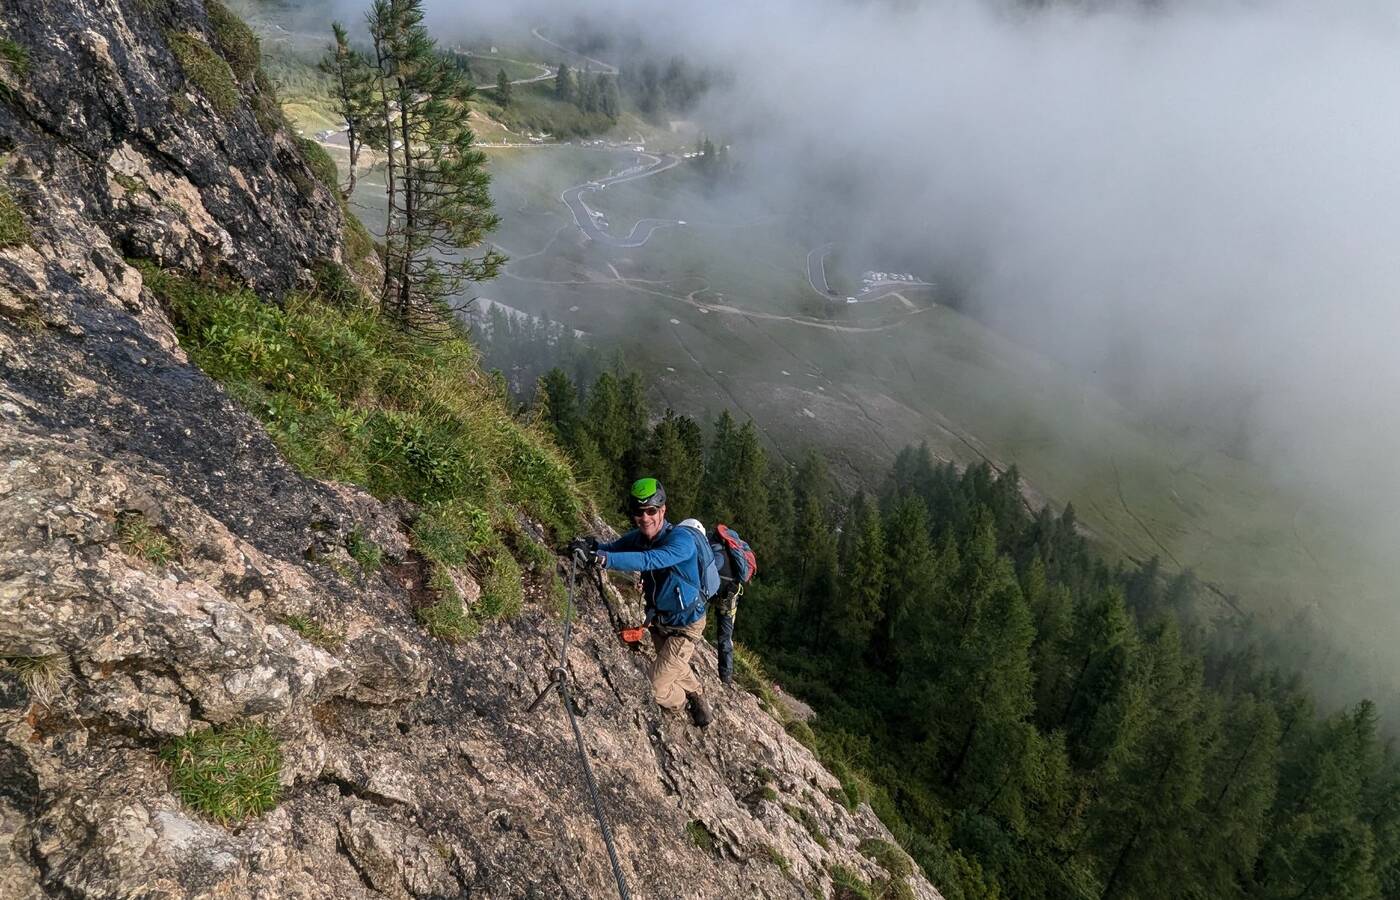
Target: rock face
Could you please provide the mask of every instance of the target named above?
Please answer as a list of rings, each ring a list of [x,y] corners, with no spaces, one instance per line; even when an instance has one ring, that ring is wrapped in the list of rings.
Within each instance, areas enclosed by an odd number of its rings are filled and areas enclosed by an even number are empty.
[[[5,181],[29,224],[29,238],[0,251],[0,656],[12,662],[0,669],[0,897],[609,897],[616,890],[564,713],[555,697],[528,715],[527,704],[547,684],[561,622],[539,604],[461,647],[429,638],[411,615],[411,569],[359,570],[346,551],[351,533],[367,536],[392,560],[409,556],[402,514],[354,488],[305,479],[286,463],[256,421],[186,360],[165,317],[122,257],[139,254],[185,270],[234,276],[273,297],[300,282],[312,261],[341,255],[336,200],[310,181],[290,136],[259,124],[253,81],[225,111],[187,83],[170,41],[218,42],[201,4],[187,0],[39,0],[0,8],[0,32],[26,50],[27,66],[0,66],[0,123]],[[867,806],[850,813],[827,796],[838,782],[749,695],[718,684],[708,647],[696,656],[717,721],[704,732],[651,704],[640,658],[617,643],[597,591],[585,588],[568,667],[590,710],[579,722],[634,897],[796,897],[830,893],[829,863],[878,879],[884,871],[855,850],[862,839],[890,837]],[[282,798],[273,811],[228,828],[202,817],[178,799],[159,749],[189,730],[248,720],[263,724],[280,739]],[[122,528],[138,521],[162,550],[143,553]],[[293,624],[327,623],[334,639],[311,642]],[[907,879],[914,897],[939,896],[918,874]],[[43,677],[23,674],[15,659],[42,660]]]
[[[29,208],[57,207],[47,214],[49,228],[81,243],[84,225],[99,226],[119,252],[186,269],[231,272],[265,291],[280,292],[294,285],[310,261],[339,257],[340,212],[330,192],[315,180],[285,128],[266,80],[256,75],[256,54],[240,47],[230,67],[219,53],[238,38],[193,0],[29,0],[0,9],[5,35],[25,51],[26,65],[6,67],[0,112],[0,152],[13,152],[28,165],[18,176]]]

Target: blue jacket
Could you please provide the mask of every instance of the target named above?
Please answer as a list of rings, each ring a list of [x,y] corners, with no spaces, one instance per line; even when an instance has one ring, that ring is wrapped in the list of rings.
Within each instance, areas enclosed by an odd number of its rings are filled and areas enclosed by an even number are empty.
[[[706,607],[700,588],[697,543],[688,528],[681,528],[664,521],[655,541],[647,542],[636,529],[598,548],[606,557],[606,569],[640,572],[648,617],[667,627],[681,627],[692,624],[704,616]]]

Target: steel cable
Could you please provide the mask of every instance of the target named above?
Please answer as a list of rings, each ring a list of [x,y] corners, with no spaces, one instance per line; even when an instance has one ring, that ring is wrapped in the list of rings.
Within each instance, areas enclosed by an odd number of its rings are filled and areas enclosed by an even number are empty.
[[[567,603],[563,633],[558,664],[550,675],[551,684],[541,692],[529,709],[533,711],[552,688],[558,692],[571,727],[596,818],[603,837],[621,900],[630,900],[630,896],[609,825],[607,821],[577,719],[574,699],[571,694],[567,668],[567,652],[572,632],[572,620],[578,611],[574,599],[576,583],[577,560],[571,555]]]

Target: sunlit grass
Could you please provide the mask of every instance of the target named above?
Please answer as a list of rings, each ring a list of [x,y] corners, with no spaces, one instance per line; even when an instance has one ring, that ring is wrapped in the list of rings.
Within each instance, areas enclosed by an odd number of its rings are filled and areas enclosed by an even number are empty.
[[[222,824],[232,824],[267,811],[275,806],[280,796],[279,778],[281,759],[279,742],[264,726],[240,723],[190,733],[173,741],[162,750],[160,758],[170,766],[174,790],[188,806]]]

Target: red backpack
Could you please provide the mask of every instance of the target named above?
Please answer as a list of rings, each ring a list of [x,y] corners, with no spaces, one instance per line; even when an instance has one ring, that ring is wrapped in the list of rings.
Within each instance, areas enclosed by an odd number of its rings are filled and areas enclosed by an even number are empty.
[[[721,581],[747,585],[757,572],[757,564],[755,555],[751,547],[734,531],[724,524],[716,524],[709,538],[718,566]]]

